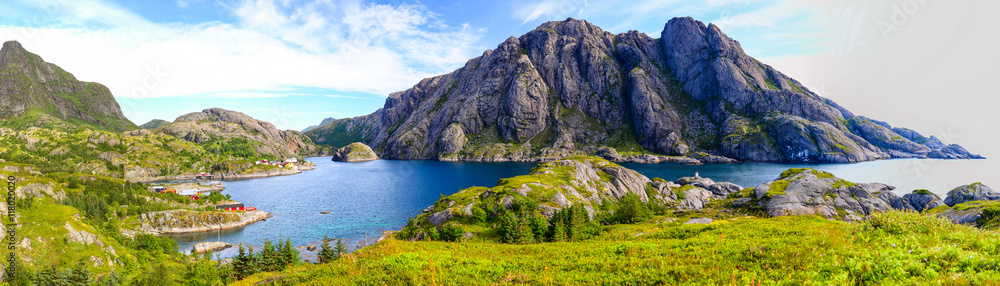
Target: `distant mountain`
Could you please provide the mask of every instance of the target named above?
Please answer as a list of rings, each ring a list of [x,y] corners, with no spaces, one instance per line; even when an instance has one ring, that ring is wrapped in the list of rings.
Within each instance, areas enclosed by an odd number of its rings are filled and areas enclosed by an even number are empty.
[[[154,119],[152,120],[139,126],[140,128],[145,129],[153,129],[170,124],[172,122],[168,121],[159,119]]]
[[[330,117],[332,118],[326,118],[322,120],[320,124],[310,126],[302,130],[301,132],[307,132],[318,127],[324,126],[334,122],[337,119]]]
[[[857,116],[832,101],[814,93],[795,80],[745,54],[738,42],[725,35],[718,27],[688,18],[673,18],[665,26],[658,39],[635,31],[615,35],[585,21],[571,19],[546,23],[519,38],[512,37],[454,72],[422,80],[410,89],[389,95],[383,108],[365,116],[335,120],[306,132],[315,142],[339,147],[357,141],[373,146],[382,158],[395,159],[491,160],[526,160],[592,151],[603,145],[626,151],[704,157],[702,152],[748,161],[801,162],[856,162],[890,158],[978,158],[956,145],[943,146],[938,140]]]
[[[118,104],[107,87],[97,83],[78,81],[73,75],[53,64],[46,62],[40,57],[27,51],[16,41],[4,42],[0,55],[0,116],[3,120],[2,125],[16,128],[70,126],[89,126],[111,131],[122,131],[136,129],[135,125],[124,116]]]
[[[289,130],[279,130],[271,123],[253,118],[243,113],[217,108],[214,108],[182,115],[170,124],[154,129],[203,146],[209,152],[217,152],[242,157],[252,157],[258,155],[270,155],[280,159],[285,158],[318,154],[322,149],[313,144],[311,140],[299,131]]]

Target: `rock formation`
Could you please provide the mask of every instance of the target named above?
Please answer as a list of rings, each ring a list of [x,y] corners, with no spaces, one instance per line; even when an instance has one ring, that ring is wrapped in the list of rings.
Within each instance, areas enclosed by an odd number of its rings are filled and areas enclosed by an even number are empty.
[[[378,160],[379,158],[375,152],[368,146],[362,143],[356,142],[340,148],[336,152],[332,157],[332,161],[351,162],[360,162]]]
[[[899,209],[910,209],[921,212],[945,205],[945,204],[939,196],[921,188],[920,190],[916,190],[909,194],[904,195],[900,201],[901,205],[893,207]]]
[[[960,186],[948,192],[944,202],[949,206],[954,206],[965,202],[974,201],[989,201],[1000,200],[1000,193],[995,192],[989,187],[977,182],[972,184]]]
[[[860,184],[854,183],[838,178],[827,172],[811,169],[790,169],[782,174],[777,180],[759,185],[753,189],[753,197],[758,200],[757,205],[764,207],[770,216],[797,215],[820,215],[825,217],[850,221],[860,220],[867,216],[877,212],[882,212],[892,209],[894,205],[901,205],[899,197],[892,192],[894,187],[879,183]]]
[[[321,150],[308,138],[300,132],[291,130],[279,130],[271,123],[253,118],[243,113],[217,108],[213,108],[180,116],[173,123],[154,129],[201,145],[209,152],[216,148],[229,150],[238,148],[228,148],[224,146],[233,146],[250,148],[252,152],[284,158],[316,154]]]
[[[622,151],[705,158],[701,162],[754,161],[793,162],[856,162],[890,158],[980,158],[955,145],[946,146],[934,137],[927,138],[911,130],[857,116],[828,99],[820,97],[795,80],[745,54],[739,43],[725,35],[718,27],[687,18],[674,18],[666,24],[658,40],[635,31],[614,35],[584,21],[571,19],[546,23],[519,38],[512,37],[453,72],[423,80],[407,90],[390,94],[383,108],[364,116],[327,121],[305,133],[317,143],[339,147],[355,141],[371,145],[381,158],[493,161],[511,160],[532,161],[555,159],[582,153],[593,154],[603,145]],[[600,156],[614,159],[618,157],[606,150]]]

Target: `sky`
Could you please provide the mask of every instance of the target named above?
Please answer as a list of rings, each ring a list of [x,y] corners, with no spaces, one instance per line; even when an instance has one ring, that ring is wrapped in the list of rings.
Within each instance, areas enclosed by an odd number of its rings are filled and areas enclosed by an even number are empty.
[[[197,0],[128,1],[106,0],[9,0],[0,2],[0,40],[19,40],[25,48],[83,79],[108,85],[127,117],[139,125],[155,118],[171,120],[183,114],[217,106],[243,112],[282,128],[300,130],[329,117],[341,118],[368,114],[381,107],[388,93],[405,90],[424,78],[450,72],[509,37],[522,35],[549,20],[585,19],[614,34],[636,30],[657,38],[665,23],[672,17],[687,16],[716,25],[739,42],[747,53],[803,82],[806,87],[857,113],[942,138],[947,143],[958,143],[989,157],[1000,132],[993,115],[997,100],[993,82],[1000,77],[1000,58],[991,55],[996,46],[994,11],[1000,10],[998,1],[948,0],[824,1],[816,0],[513,0],[509,1]]]

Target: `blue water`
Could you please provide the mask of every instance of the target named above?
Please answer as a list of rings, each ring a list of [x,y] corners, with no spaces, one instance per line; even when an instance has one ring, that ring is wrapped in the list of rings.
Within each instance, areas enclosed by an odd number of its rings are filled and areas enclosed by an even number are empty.
[[[185,252],[198,242],[221,240],[235,245],[239,243],[260,246],[265,238],[273,240],[290,238],[295,246],[320,245],[323,237],[342,238],[351,244],[368,238],[374,240],[381,235],[380,229],[397,229],[406,224],[408,218],[415,216],[423,209],[437,201],[442,194],[449,195],[470,186],[494,186],[499,179],[528,173],[535,163],[495,163],[443,162],[427,160],[411,161],[383,160],[353,163],[332,162],[330,157],[314,157],[306,159],[316,164],[316,169],[295,175],[222,182],[226,188],[222,193],[231,195],[232,199],[271,213],[274,217],[237,229],[191,234],[171,235]],[[234,255],[235,250],[231,249],[218,253],[223,257]],[[304,258],[315,261],[314,255],[303,250]],[[320,214],[328,210],[330,214]]]
[[[189,250],[197,241],[221,241],[254,245],[259,248],[265,238],[273,240],[290,238],[295,246],[319,245],[324,235],[353,242],[377,238],[383,229],[397,229],[440,197],[471,186],[494,186],[499,179],[528,173],[535,163],[494,163],[384,160],[356,163],[331,162],[330,157],[314,157],[307,159],[316,164],[316,169],[295,175],[222,182],[226,188],[223,193],[231,195],[233,199],[273,214],[273,218],[236,229],[193,234],[174,235],[182,250]],[[840,177],[856,182],[883,182],[898,187],[897,192],[901,194],[923,187],[941,195],[956,186],[978,181],[998,183],[996,177],[997,163],[986,160],[885,160],[855,164],[827,164],[817,165],[754,163],[689,166],[673,164],[622,164],[647,176],[673,180],[699,172],[701,176],[749,187],[773,180],[783,171],[793,167],[808,167],[826,170]],[[219,252],[220,257],[234,256],[235,249]],[[304,258],[315,262],[314,255],[303,250]]]

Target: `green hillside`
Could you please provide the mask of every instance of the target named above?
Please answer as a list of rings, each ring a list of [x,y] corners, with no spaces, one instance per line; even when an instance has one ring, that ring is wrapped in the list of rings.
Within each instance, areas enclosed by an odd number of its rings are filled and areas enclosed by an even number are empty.
[[[429,285],[782,285],[989,285],[1000,279],[1000,234],[913,213],[891,212],[876,215],[866,222],[853,224],[810,216],[796,216],[771,218],[735,217],[706,224],[683,224],[684,220],[672,221],[661,215],[637,224],[602,226],[598,235],[585,241],[540,243],[523,245],[503,244],[487,238],[465,242],[411,241],[389,239],[329,264],[297,266],[282,272],[258,274],[234,285]]]

